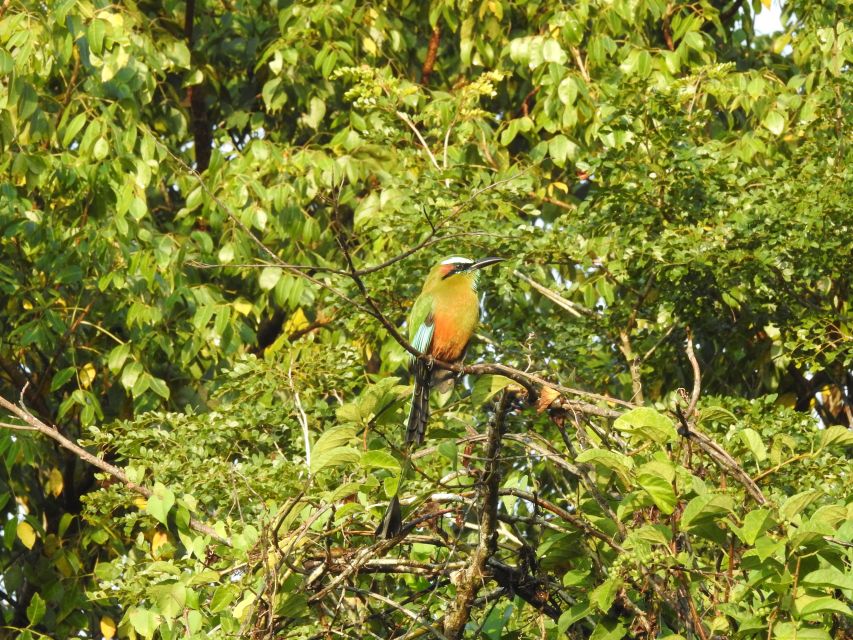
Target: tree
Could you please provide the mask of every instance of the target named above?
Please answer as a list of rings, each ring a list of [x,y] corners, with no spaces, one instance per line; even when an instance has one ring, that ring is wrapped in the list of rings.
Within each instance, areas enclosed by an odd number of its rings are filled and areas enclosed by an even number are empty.
[[[758,35],[751,26],[760,2],[449,2],[181,3],[7,2],[0,4],[0,292],[0,367],[3,545],[0,600],[4,629],[13,637],[568,637],[822,638],[851,636],[853,522],[849,472],[853,420],[851,334],[851,14],[843,2],[785,2],[782,33]],[[454,396],[434,412],[425,446],[411,455],[416,473],[403,490],[405,529],[395,540],[377,541],[370,536],[396,486],[409,388],[405,370],[410,346],[397,332],[428,268],[441,256],[457,254],[509,257],[484,283],[484,322]]]

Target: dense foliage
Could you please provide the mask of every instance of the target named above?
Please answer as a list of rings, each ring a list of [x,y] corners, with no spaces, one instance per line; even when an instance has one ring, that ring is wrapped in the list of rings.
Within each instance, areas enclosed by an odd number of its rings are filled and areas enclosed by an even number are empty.
[[[13,638],[270,638],[380,637],[595,638],[639,637],[820,639],[853,637],[853,506],[849,461],[853,444],[853,353],[851,349],[853,32],[850,5],[832,0],[784,2],[782,32],[758,36],[752,27],[758,0],[579,0],[570,4],[526,0],[267,3],[259,0],[111,3],[100,0],[4,1],[0,8],[0,394],[7,402],[1,414],[0,626]],[[400,474],[409,385],[405,345],[394,338],[429,266],[446,255],[508,257],[483,278],[484,321],[467,362],[507,364],[518,371],[476,366],[434,416],[401,491],[405,519],[418,525],[391,541],[371,537]]]

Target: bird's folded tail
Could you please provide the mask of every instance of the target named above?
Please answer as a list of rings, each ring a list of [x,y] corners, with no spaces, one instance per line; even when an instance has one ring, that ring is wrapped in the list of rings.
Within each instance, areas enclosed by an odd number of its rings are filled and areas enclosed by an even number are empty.
[[[386,539],[393,538],[401,532],[403,524],[399,494],[405,478],[409,476],[412,468],[408,450],[404,452],[405,457],[401,468],[395,493],[392,497],[380,523],[374,533],[375,538]]]
[[[374,536],[381,539],[389,539],[394,537],[401,531],[402,525],[401,507],[398,496],[394,494],[378,527],[375,529]]]
[[[414,389],[412,397],[411,406],[407,422],[406,443],[420,444],[423,442],[427,423],[429,418],[430,408],[429,404],[432,374],[431,367],[425,362],[418,360],[414,364]]]

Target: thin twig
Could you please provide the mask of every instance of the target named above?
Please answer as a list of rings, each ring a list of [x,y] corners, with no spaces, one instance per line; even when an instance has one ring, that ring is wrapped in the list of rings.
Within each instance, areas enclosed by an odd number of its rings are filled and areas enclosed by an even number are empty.
[[[436,170],[441,171],[441,168],[434,155],[427,143],[416,126],[404,112],[396,111],[396,115],[414,132],[421,145],[427,153],[432,163]]]
[[[686,353],[692,367],[694,376],[694,382],[689,404],[685,413],[685,418],[689,420],[692,416],[699,400],[701,389],[701,371],[693,349],[693,335],[692,330],[688,328],[687,332]]]
[[[297,411],[297,418],[302,429],[305,451],[305,459],[307,472],[310,478],[311,470],[311,462],[310,439],[307,417],[302,406],[299,394],[294,384],[292,374],[292,364],[288,368],[288,379],[291,390],[294,396],[294,400]]]
[[[386,604],[399,611],[419,625],[427,629],[432,635],[440,640],[447,640],[446,636],[425,621],[423,617],[403,607],[393,600],[382,595],[367,590],[359,589],[355,587],[347,586],[346,590],[375,599]]]
[[[514,270],[513,275],[524,281],[546,298],[558,306],[569,312],[572,315],[578,318],[583,317],[594,317],[596,314],[592,311],[565,298],[557,293],[533,280],[518,270]]]

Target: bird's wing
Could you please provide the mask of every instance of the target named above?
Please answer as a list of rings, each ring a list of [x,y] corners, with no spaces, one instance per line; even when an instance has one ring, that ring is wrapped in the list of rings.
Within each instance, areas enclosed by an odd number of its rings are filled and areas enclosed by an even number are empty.
[[[421,296],[416,300],[409,318],[409,325],[410,341],[413,347],[422,353],[429,353],[432,341],[435,325],[432,310],[432,300],[431,296]]]

